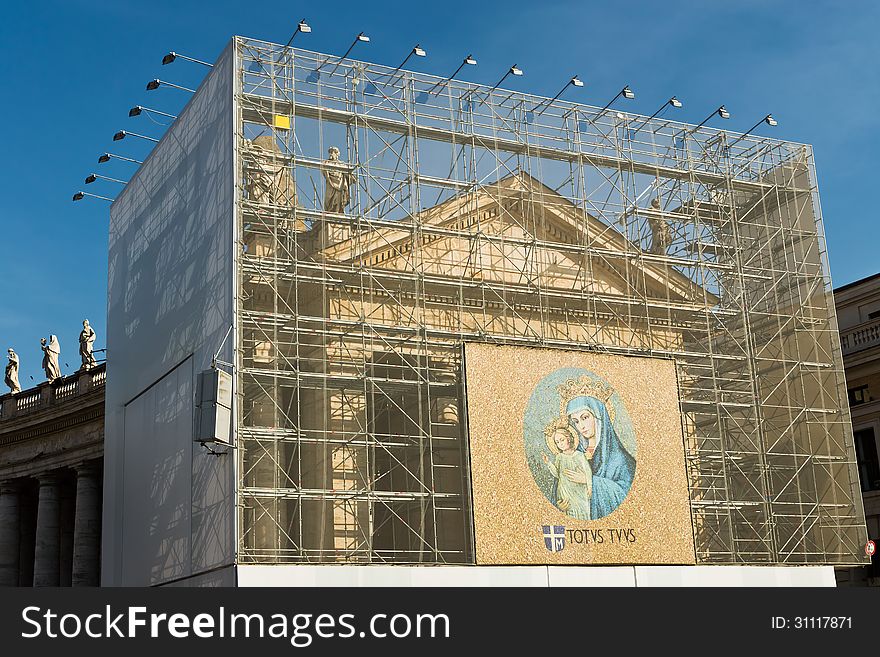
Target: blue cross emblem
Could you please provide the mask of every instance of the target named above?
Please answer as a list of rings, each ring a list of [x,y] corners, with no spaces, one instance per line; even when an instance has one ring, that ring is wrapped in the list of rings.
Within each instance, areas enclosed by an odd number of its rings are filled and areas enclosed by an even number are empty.
[[[551,552],[559,552],[563,550],[565,546],[565,526],[549,526],[545,525],[543,528],[543,535],[546,549]]]

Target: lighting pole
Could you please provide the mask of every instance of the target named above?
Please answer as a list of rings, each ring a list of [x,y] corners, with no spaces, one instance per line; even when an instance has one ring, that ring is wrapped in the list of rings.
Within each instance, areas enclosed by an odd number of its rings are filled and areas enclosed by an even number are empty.
[[[494,91],[496,89],[511,75],[516,76],[522,76],[523,72],[517,65],[513,65],[496,84],[492,87],[490,91]]]
[[[467,65],[475,66],[477,64],[477,60],[473,58],[470,54],[464,58],[459,66],[451,75],[437,83],[432,87],[429,93],[433,95],[435,90],[436,89],[441,86],[445,86],[456,77],[461,70]]]
[[[584,82],[579,79],[577,75],[574,75],[560,90],[555,96],[548,101],[544,101],[534,108],[536,109],[541,108],[545,105],[548,106],[560,98],[563,93],[569,86],[582,87],[584,86]],[[543,109],[536,114],[540,115],[545,110]]]
[[[213,64],[181,54],[172,51],[165,55],[162,60],[162,65],[167,65],[173,62],[177,59],[181,59],[192,62],[197,63],[209,67],[213,67]]]
[[[99,156],[98,161],[99,165],[110,161],[111,158],[129,162],[137,164],[143,164],[143,162],[135,159],[107,152],[105,152]]]
[[[728,149],[729,148],[750,134],[763,123],[765,123],[770,126],[774,127],[778,125],[778,122],[770,113],[763,118],[759,121],[747,131],[741,135],[735,140],[728,145]]]
[[[311,33],[312,29],[307,23],[305,19],[302,19],[298,24],[296,29],[285,46],[285,49],[289,47],[298,33]]]
[[[353,49],[359,42],[368,43],[370,42],[370,37],[365,34],[364,32],[360,32],[356,37],[345,53],[340,57],[330,74],[332,76],[338,68],[341,62],[351,53]]]
[[[128,117],[135,117],[139,116],[143,113],[154,114],[164,116],[175,120],[177,116],[172,114],[150,108],[138,105],[133,107],[129,110]]]
[[[714,111],[690,131],[694,132],[704,125],[717,114],[720,118],[725,119],[730,119],[730,114],[723,104],[719,108]]]
[[[128,136],[135,137],[156,143],[160,140],[147,136],[123,130],[120,130],[113,135],[113,141],[120,141],[124,139]]]
[[[116,199],[106,197],[81,191],[77,191],[72,197],[72,201],[77,201],[81,200],[85,197],[90,197],[112,202]]]
[[[99,179],[117,183],[125,185],[127,181],[122,180],[93,173],[90,173],[84,180],[85,184],[90,184],[94,182]]]
[[[413,56],[426,57],[427,53],[419,44],[416,44],[400,65],[395,69],[395,73],[401,69],[409,60]]]
[[[626,99],[635,99],[635,94],[628,85],[627,85],[613,98],[599,111],[598,115],[601,116],[618,98],[622,97]]]
[[[146,90],[150,91],[158,89],[161,86],[166,86],[187,92],[194,93],[195,90],[185,87],[169,82],[158,79],[155,79],[148,82],[146,86]]]
[[[675,96],[673,96],[641,124],[632,131],[637,132],[653,119],[657,117],[666,107],[671,106],[675,108],[681,108],[684,104]]]

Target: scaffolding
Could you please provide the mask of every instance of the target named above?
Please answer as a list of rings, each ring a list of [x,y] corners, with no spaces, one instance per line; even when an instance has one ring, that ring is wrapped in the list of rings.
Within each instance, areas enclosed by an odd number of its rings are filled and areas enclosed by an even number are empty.
[[[236,37],[235,124],[237,254],[237,394],[239,563],[474,563],[461,345],[474,341],[673,357],[677,364],[694,537],[699,563],[860,564],[866,536],[812,153],[809,146],[724,132],[477,85]],[[324,179],[329,170],[340,172],[351,198],[329,202]],[[339,161],[327,162],[328,148],[339,147]]]

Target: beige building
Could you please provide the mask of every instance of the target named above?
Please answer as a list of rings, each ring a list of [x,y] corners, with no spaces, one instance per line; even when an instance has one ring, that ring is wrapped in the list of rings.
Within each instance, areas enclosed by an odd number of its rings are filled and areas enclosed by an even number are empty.
[[[0,586],[97,586],[99,582],[99,560],[101,524],[105,365],[77,372],[54,383],[46,382],[15,394],[0,395]]]
[[[852,420],[859,475],[869,537],[880,544],[880,273],[837,288],[834,292],[846,375],[848,396]],[[880,586],[880,558],[875,554],[871,566],[838,570],[839,584],[864,584]]]

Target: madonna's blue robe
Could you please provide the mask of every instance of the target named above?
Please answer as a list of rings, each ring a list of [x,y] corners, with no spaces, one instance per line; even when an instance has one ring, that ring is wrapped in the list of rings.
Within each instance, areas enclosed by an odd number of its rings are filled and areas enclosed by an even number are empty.
[[[601,438],[590,462],[593,473],[592,482],[591,511],[591,519],[596,520],[608,515],[617,508],[626,496],[632,484],[635,473],[636,462],[634,457],[626,451],[617,435],[604,403],[594,397],[582,396],[571,400],[568,404],[566,411],[570,414],[586,408],[596,417],[597,431],[601,431]],[[582,436],[577,447],[579,451],[586,452],[587,442]]]

